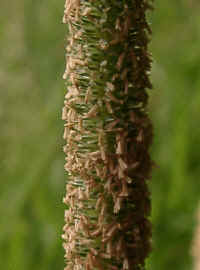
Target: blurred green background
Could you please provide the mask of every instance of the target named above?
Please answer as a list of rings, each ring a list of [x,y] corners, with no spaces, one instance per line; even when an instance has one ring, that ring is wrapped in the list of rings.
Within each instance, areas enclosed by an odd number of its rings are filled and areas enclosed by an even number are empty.
[[[0,149],[0,178],[1,182],[0,197],[0,269],[9,270],[45,270],[49,269],[60,270],[64,268],[64,254],[60,237],[62,232],[64,209],[62,198],[65,192],[65,184],[66,176],[63,169],[64,157],[62,150],[63,123],[60,119],[64,93],[64,83],[62,79],[65,64],[64,51],[66,28],[62,23],[64,1],[52,0],[47,1],[32,0],[4,1],[0,1]],[[200,156],[200,130],[199,125],[200,91],[200,19],[199,12],[200,4],[198,0],[156,1],[154,13],[150,15],[153,31],[153,40],[151,47],[154,58],[152,77],[154,88],[151,95],[150,108],[154,124],[155,137],[152,149],[152,155],[158,166],[154,171],[151,187],[153,202],[153,242],[154,250],[148,262],[148,270],[192,270],[192,259],[190,255],[191,243],[195,222],[195,214],[200,196],[200,186],[199,182],[200,170],[199,160]]]

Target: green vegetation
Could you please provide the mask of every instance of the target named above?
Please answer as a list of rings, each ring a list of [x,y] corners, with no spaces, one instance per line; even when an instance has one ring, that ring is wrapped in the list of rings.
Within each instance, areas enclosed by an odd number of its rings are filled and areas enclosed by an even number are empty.
[[[200,18],[198,12],[200,5],[198,1],[183,1],[157,1],[156,11],[153,16],[153,38],[152,47],[154,58],[153,73],[152,79],[154,83],[154,89],[152,99],[152,114],[154,122],[155,134],[153,149],[153,157],[159,167],[154,173],[152,188],[153,192],[153,213],[154,235],[154,252],[152,255],[152,270],[178,269],[183,270],[193,269],[191,268],[190,248],[194,225],[194,213],[200,198],[200,186],[199,182],[200,168],[199,162],[200,138],[199,118],[200,95],[200,51],[199,47],[200,35]]]
[[[65,192],[64,157],[62,146],[63,121],[60,120],[64,94],[64,83],[61,78],[65,68],[64,51],[64,38],[66,29],[62,22],[64,1],[51,0],[47,1],[40,1],[20,0],[18,1],[1,1],[0,6],[0,124],[1,128],[0,143],[0,177],[1,181],[0,200],[0,269],[9,270],[43,270],[52,269],[59,270],[64,268],[62,241],[60,237],[62,232],[64,209],[62,198]],[[200,169],[199,161],[200,143],[199,113],[200,99],[200,51],[199,47],[200,33],[199,1],[178,0],[180,1],[156,1],[155,6],[156,10],[151,17],[153,29],[153,37],[152,48],[154,59],[152,78],[154,86],[150,107],[153,117],[155,133],[154,144],[152,149],[153,157],[159,167],[154,172],[152,185],[153,197],[154,251],[150,259],[149,270],[192,270],[189,252],[194,225],[194,213],[199,199],[200,189],[199,181]]]

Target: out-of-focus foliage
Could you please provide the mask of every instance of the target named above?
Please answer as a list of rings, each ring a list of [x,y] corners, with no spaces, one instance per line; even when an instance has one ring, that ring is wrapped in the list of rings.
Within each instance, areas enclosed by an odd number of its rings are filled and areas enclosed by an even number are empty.
[[[64,40],[65,30],[62,24],[63,1],[52,0],[48,1],[31,0],[7,1],[2,0],[0,4],[0,125],[1,129],[0,138],[0,177],[1,181],[0,198],[0,269],[9,270],[28,270],[60,269],[64,268],[63,258],[64,254],[60,237],[62,230],[64,210],[62,199],[64,194],[65,178],[63,167],[64,156],[62,152],[62,139],[63,123],[60,119],[63,102],[64,86],[62,75],[64,68]]]
[[[165,270],[169,269],[184,270],[188,270],[192,269],[192,259],[190,255],[191,243],[195,221],[194,213],[200,198],[200,185],[199,181],[200,171],[200,130],[199,126],[200,116],[200,19],[199,13],[200,2],[196,0],[180,0],[178,1],[155,1],[156,9],[153,15],[152,21],[153,25],[153,38],[152,47],[154,59],[152,79],[155,88],[152,94],[151,105],[155,134],[153,149],[153,157],[159,167],[154,171],[152,187],[153,197],[153,220],[154,232],[153,237],[154,251],[151,257],[151,270]]]
[[[61,24],[63,12],[64,1],[51,0],[47,1],[39,0],[20,0],[16,1],[0,1],[0,125],[1,129],[0,138],[0,177],[1,181],[0,198],[0,269],[9,270],[45,270],[50,269],[59,270],[64,268],[63,258],[64,254],[61,244],[60,236],[62,231],[64,208],[62,204],[62,198],[65,192],[65,175],[63,170],[64,158],[62,151],[62,140],[63,124],[60,118],[63,104],[64,86],[62,79],[62,74],[64,70],[64,39],[66,32],[65,26]],[[200,5],[199,0],[184,0],[170,1],[155,1],[156,10],[151,17],[153,29],[153,37],[152,48],[154,59],[152,78],[154,86],[151,96],[150,108],[155,128],[155,137],[152,152],[154,159],[159,166],[154,172],[152,184],[154,234],[153,239],[154,251],[149,261],[148,270],[192,270],[189,252],[194,225],[194,214],[200,195],[200,186],[198,181],[200,173],[199,157],[200,147],[199,109],[200,105],[200,21],[199,11]]]

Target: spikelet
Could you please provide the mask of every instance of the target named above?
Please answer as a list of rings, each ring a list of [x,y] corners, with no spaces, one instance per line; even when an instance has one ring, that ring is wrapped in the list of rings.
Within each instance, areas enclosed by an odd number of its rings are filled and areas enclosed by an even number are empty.
[[[103,0],[99,1],[85,0],[66,0],[63,22],[67,24],[68,30],[66,49],[66,68],[63,77],[66,81],[67,89],[61,118],[65,121],[64,135],[65,145],[63,149],[66,155],[65,169],[68,173],[66,195],[63,201],[67,206],[65,213],[65,224],[62,237],[64,242],[63,246],[65,250],[66,270],[145,270],[145,260],[151,249],[151,227],[148,220],[150,205],[149,201],[148,181],[150,177],[152,164],[149,153],[152,137],[152,126],[147,114],[147,92],[151,85],[148,77],[151,66],[151,60],[148,52],[149,34],[149,26],[146,19],[146,12],[150,7],[151,0],[113,1]]]

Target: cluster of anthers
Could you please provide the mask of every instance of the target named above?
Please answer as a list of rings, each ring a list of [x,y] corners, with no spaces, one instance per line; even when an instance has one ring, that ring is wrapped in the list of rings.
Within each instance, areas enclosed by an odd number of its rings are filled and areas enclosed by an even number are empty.
[[[64,133],[66,160],[65,168],[68,173],[68,178],[64,202],[67,206],[65,213],[65,223],[63,236],[66,262],[66,270],[139,270],[144,269],[144,262],[151,249],[151,225],[148,219],[150,212],[150,195],[148,189],[148,182],[150,178],[152,163],[148,152],[152,137],[152,127],[146,109],[148,98],[147,89],[151,88],[149,73],[151,65],[151,58],[147,50],[150,29],[145,16],[147,10],[151,8],[149,0],[126,0],[122,1],[102,0],[66,0],[63,22],[68,25],[68,39],[66,49],[66,69],[63,76],[66,81],[67,89],[62,116],[65,121]]]

